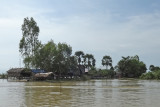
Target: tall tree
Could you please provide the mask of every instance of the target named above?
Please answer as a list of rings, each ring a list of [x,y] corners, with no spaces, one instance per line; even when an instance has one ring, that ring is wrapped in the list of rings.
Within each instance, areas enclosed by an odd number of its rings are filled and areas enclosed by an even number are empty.
[[[109,66],[112,67],[112,58],[111,57],[106,55],[106,57],[105,55],[102,60],[102,64],[104,67],[105,65],[107,70]]]
[[[77,56],[79,66],[81,62],[82,63],[83,63],[82,59],[84,55],[84,52],[82,51],[76,51],[75,54],[75,56]]]
[[[69,70],[69,66],[70,62],[69,64],[71,53],[72,55],[72,47],[71,46],[66,44],[67,43],[58,43],[57,50],[58,53],[56,57],[55,56],[55,61],[58,67],[58,70],[57,70],[60,76],[62,75],[60,74],[67,74],[68,68]]]
[[[27,16],[27,18],[24,18],[24,23],[22,25],[22,29],[21,27],[22,33],[22,39],[20,41],[19,46],[19,50],[22,55],[24,58],[24,62],[26,67],[29,68],[30,68],[32,60],[33,55],[34,57],[35,50],[37,46],[39,43],[38,37],[39,33],[39,31],[40,31],[38,26],[37,25],[37,24],[33,18],[31,16],[30,20]]]
[[[55,57],[56,57],[58,53],[57,52],[57,46],[52,40],[50,41],[46,44],[42,45],[40,49],[38,49],[35,53],[35,55],[33,59],[34,59],[36,60],[32,61],[32,65],[36,68],[37,68],[43,69],[49,72],[54,72],[56,70],[55,61]]]
[[[77,63],[75,63],[75,58],[73,57],[71,57],[72,49],[73,48],[65,43],[58,43],[58,45],[56,45],[53,41],[52,39],[51,41],[50,41],[46,44],[42,45],[42,47],[35,52],[35,56],[34,60],[35,59],[33,64],[36,68],[40,68],[46,70],[48,72],[54,72],[58,74],[60,76],[62,75],[60,74],[65,74],[65,76],[68,72],[70,68],[75,67],[73,66]]]

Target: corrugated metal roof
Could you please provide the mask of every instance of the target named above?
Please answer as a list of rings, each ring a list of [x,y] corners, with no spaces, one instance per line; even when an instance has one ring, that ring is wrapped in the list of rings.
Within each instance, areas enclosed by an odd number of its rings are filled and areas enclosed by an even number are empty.
[[[45,73],[45,71],[40,69],[32,69],[31,71],[34,73]]]

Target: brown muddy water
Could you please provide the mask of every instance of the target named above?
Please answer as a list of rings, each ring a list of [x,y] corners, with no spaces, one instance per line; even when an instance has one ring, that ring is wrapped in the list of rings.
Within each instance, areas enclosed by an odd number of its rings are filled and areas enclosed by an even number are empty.
[[[7,82],[7,80],[4,80],[0,79],[0,107],[160,107],[160,81],[130,80],[100,80],[80,81],[64,81],[52,83],[48,82]]]

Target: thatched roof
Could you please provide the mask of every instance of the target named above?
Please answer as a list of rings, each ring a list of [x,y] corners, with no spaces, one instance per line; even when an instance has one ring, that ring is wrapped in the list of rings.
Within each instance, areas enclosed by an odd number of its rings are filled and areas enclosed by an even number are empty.
[[[9,77],[18,77],[23,76],[21,77],[26,76],[27,76],[27,77],[31,75],[31,71],[27,70],[24,68],[13,68],[7,71]]]
[[[13,68],[9,70],[8,69],[7,73],[20,73],[25,70],[23,69],[25,68]]]

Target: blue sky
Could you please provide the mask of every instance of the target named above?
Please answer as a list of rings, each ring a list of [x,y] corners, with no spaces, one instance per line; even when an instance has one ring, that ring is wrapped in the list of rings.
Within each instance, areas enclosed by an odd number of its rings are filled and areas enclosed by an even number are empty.
[[[140,59],[148,66],[151,64],[158,66],[160,66],[160,49],[159,51],[160,43],[160,1],[158,0],[0,0],[0,51],[0,73],[4,72],[13,67],[20,67],[19,61],[20,59],[18,49],[18,45],[20,40],[22,36],[21,30],[21,26],[25,17],[33,17],[37,23],[40,28],[39,38],[44,44],[52,38],[56,43],[61,42],[65,42],[72,46],[73,52],[80,50],[84,51],[86,53],[92,53],[95,57],[97,61],[96,66],[101,68],[101,60],[104,55],[110,55],[113,60],[113,65],[115,66],[122,56],[128,56],[139,55]]]

